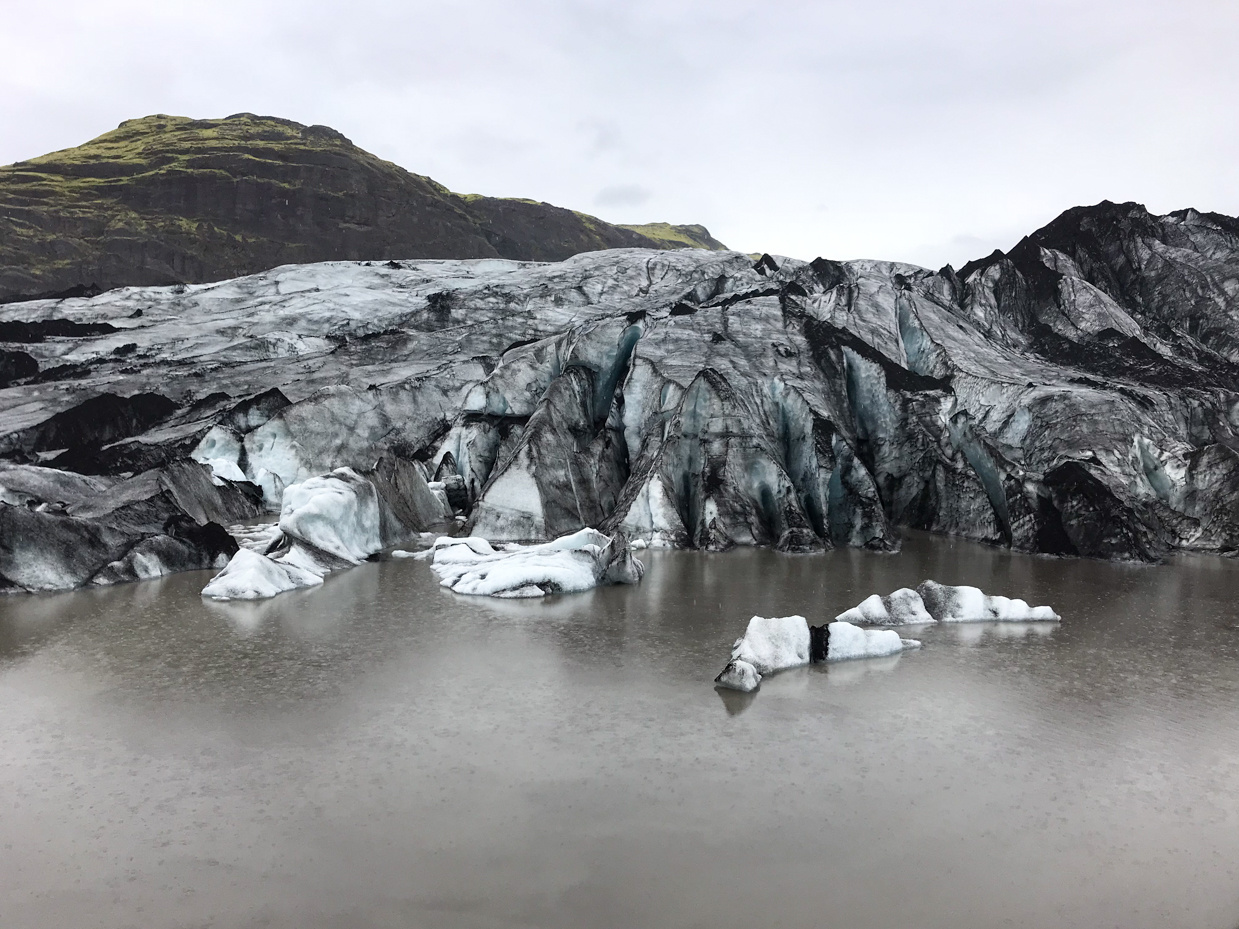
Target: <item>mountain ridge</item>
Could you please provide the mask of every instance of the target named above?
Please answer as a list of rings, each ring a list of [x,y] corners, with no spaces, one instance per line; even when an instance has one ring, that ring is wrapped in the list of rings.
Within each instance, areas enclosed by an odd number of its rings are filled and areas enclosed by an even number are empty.
[[[158,114],[129,121],[83,145],[0,167],[0,302],[55,296],[82,296],[116,287],[210,282],[262,271],[279,265],[334,260],[501,257],[521,260],[558,261],[580,252],[620,247],[723,249],[703,227],[656,223],[643,226],[618,226],[589,215],[538,201],[456,194],[440,183],[372,155],[329,126],[306,126],[287,119],[242,113],[212,121]]]

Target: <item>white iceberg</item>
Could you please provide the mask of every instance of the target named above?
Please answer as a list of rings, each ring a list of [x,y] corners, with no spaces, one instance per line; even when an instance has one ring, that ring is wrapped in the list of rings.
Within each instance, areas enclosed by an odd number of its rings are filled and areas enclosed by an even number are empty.
[[[215,600],[264,599],[289,590],[321,584],[325,575],[337,569],[358,565],[387,546],[418,534],[428,523],[442,520],[442,509],[414,465],[396,459],[381,459],[375,468],[361,473],[347,466],[284,488],[280,516],[276,527],[234,527],[234,535],[241,547],[224,569],[201,591],[203,596]]]
[[[757,689],[762,679],[762,674],[749,662],[739,659],[733,659],[715,679],[715,684],[723,688],[745,692],[751,692]]]
[[[746,662],[763,675],[790,668],[808,664],[810,660],[810,633],[807,621],[804,616],[795,615],[784,617],[769,617],[753,616],[750,620],[744,636],[734,643],[731,660]]]
[[[323,575],[296,564],[270,558],[249,549],[243,548],[232,556],[226,567],[208,583],[202,592],[202,596],[216,600],[241,600],[266,599],[291,590],[323,584]]]
[[[327,475],[312,478],[285,488],[278,529],[287,537],[306,543],[354,564],[358,564],[384,547],[381,535],[379,498],[375,485],[350,468],[340,468]]]
[[[939,622],[955,622],[1012,621],[1016,622],[1041,621],[1057,622],[1062,619],[1051,607],[1045,606],[1032,607],[1022,599],[1012,599],[1001,596],[987,596],[979,588],[968,586],[949,586],[926,580],[919,585],[917,591],[930,614]]]
[[[888,625],[908,625],[941,622],[1018,621],[1058,621],[1062,618],[1048,606],[1030,607],[1025,601],[998,596],[987,596],[977,587],[944,585],[928,580],[921,583],[916,589],[902,588],[886,596],[872,595],[856,606],[839,614],[835,620],[855,624]]]
[[[869,597],[858,605],[836,616],[835,620],[856,624],[895,625],[926,624],[935,622],[934,618],[926,609],[922,598],[916,591],[909,588],[902,588],[885,597],[875,594]]]
[[[918,640],[901,638],[895,631],[888,629],[864,629],[845,621],[834,621],[827,626],[827,638],[826,661],[838,661],[869,658],[880,658],[901,653],[905,650],[919,648],[921,644]]]
[[[593,529],[587,528],[544,544],[528,546],[510,544],[497,551],[486,539],[477,537],[439,538],[430,550],[417,556],[431,561],[431,567],[441,579],[441,585],[461,594],[509,598],[532,598],[554,593],[580,592],[603,584],[638,583],[644,571],[642,563],[632,557],[630,545],[624,535],[610,537]]]

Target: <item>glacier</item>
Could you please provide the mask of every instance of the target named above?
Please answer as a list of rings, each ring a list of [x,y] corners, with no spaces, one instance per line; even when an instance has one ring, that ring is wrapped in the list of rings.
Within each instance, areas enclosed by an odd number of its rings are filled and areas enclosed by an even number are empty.
[[[85,333],[20,344],[39,370],[0,391],[0,586],[19,590],[60,589],[211,566],[237,549],[222,527],[281,510],[287,489],[346,468],[364,474],[383,459],[418,471],[417,506],[441,513],[462,532],[499,543],[539,544],[589,528],[645,546],[722,550],[755,544],[797,554],[846,546],[897,552],[902,529],[928,530],[1028,552],[1146,562],[1177,552],[1239,551],[1239,222],[1193,209],[1156,217],[1134,204],[1102,204],[1068,212],[1006,252],[936,271],[894,262],[752,257],[737,252],[613,250],[546,264],[505,260],[346,262],[294,265],[215,284],[120,289],[89,297],[8,304],[0,317],[13,322],[71,321]],[[152,500],[141,520],[131,505],[108,506],[119,489]]]

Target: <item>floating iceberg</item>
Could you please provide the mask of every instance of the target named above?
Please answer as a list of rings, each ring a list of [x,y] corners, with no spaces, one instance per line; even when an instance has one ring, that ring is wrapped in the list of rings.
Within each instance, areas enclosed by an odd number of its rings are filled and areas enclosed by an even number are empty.
[[[202,590],[202,596],[216,600],[265,599],[293,589],[317,586],[330,571],[357,565],[382,549],[417,535],[426,525],[443,521],[444,510],[415,466],[400,459],[384,458],[370,471],[343,468],[285,487],[277,530],[252,531],[253,544],[241,547],[224,569]],[[269,540],[261,551],[257,547],[260,539]]]
[[[946,622],[1019,621],[1058,621],[1062,618],[1049,606],[1030,607],[1025,601],[998,596],[987,596],[977,587],[944,585],[926,580],[915,589],[902,588],[886,596],[872,595],[856,606],[838,615],[835,620],[856,624],[889,625],[906,625]]]
[[[801,615],[784,617],[752,617],[743,637],[737,640],[733,647],[731,659],[748,663],[763,675],[810,663],[810,635],[808,621]]]
[[[762,679],[762,674],[749,662],[739,659],[732,659],[715,680],[716,685],[723,688],[747,693],[757,689]]]
[[[905,650],[919,648],[921,644],[918,640],[901,638],[895,631],[888,629],[865,629],[844,621],[835,621],[825,627],[826,650],[825,661],[838,661],[868,658],[879,658],[897,654]]]
[[[841,620],[813,628],[802,615],[784,617],[752,617],[744,635],[734,643],[730,662],[714,681],[720,687],[748,692],[756,690],[765,675],[815,662],[887,657],[920,646],[920,641],[901,638],[895,631],[886,629],[864,629]]]
[[[875,594],[863,601],[858,605],[836,616],[835,620],[855,624],[900,625],[931,623],[935,621],[926,609],[922,598],[916,591],[909,588],[902,588],[885,597]]]
[[[320,572],[293,563],[268,557],[251,550],[242,548],[233,556],[224,569],[209,582],[202,592],[203,597],[217,600],[266,599],[291,590],[322,584],[326,571]]]
[[[925,581],[918,585],[917,590],[929,613],[939,622],[1018,621],[1061,621],[1061,616],[1048,606],[1030,607],[1023,599],[1011,599],[1001,596],[987,596],[979,588],[968,586],[951,586],[939,584],[933,581]]]
[[[632,557],[630,544],[624,535],[608,536],[589,527],[544,544],[528,546],[509,544],[497,550],[485,539],[477,537],[439,538],[430,550],[417,556],[431,561],[431,567],[441,579],[441,585],[462,594],[510,598],[535,598],[551,593],[580,592],[603,584],[638,583],[645,569],[640,561]]]

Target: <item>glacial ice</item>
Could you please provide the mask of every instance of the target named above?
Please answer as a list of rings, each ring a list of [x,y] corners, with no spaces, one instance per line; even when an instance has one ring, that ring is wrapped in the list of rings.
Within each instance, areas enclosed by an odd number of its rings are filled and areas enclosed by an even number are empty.
[[[430,550],[418,556],[431,561],[431,567],[441,580],[441,585],[457,593],[515,599],[541,597],[551,593],[580,592],[603,584],[638,583],[644,571],[642,563],[632,557],[630,545],[624,536],[609,537],[593,529],[587,528],[547,543],[529,546],[509,544],[497,551],[487,539],[476,537],[441,537]]]
[[[856,606],[839,614],[835,620],[858,624],[889,625],[910,625],[940,622],[1025,621],[1057,621],[1061,619],[1049,606],[1031,607],[1024,601],[1000,596],[988,596],[976,587],[943,585],[927,579],[915,589],[902,588],[886,596],[872,595]]]
[[[968,586],[949,586],[926,580],[919,585],[917,591],[922,599],[928,612],[939,622],[1030,621],[1060,621],[1061,617],[1049,606],[1030,607],[1023,599],[1012,599],[1002,596],[987,596],[979,588]]]
[[[274,532],[270,526],[233,528],[242,546],[225,567],[201,592],[204,597],[220,600],[268,598],[289,590],[321,584],[325,575],[336,569],[357,565],[388,546],[415,536],[427,525],[442,520],[442,509],[416,467],[400,460],[385,458],[365,473],[346,467],[285,487],[280,517]]]
[[[226,567],[203,588],[202,596],[215,600],[243,600],[266,599],[291,590],[323,584],[323,574],[286,561],[267,557],[249,549],[242,548],[232,556]]]
[[[894,625],[925,624],[935,622],[934,618],[926,610],[921,597],[914,589],[902,588],[885,597],[875,594],[867,598],[858,605],[836,616],[835,620],[856,624]]]
[[[895,631],[888,629],[865,629],[844,621],[836,621],[828,624],[828,640],[827,661],[837,661],[870,658],[879,658],[900,653],[905,650],[919,648],[921,644],[918,640],[901,638]]]
[[[770,617],[752,616],[744,635],[734,643],[731,660],[746,662],[763,675],[807,664],[810,660],[810,634],[807,620],[798,614],[784,617]]]
[[[288,537],[305,543],[350,562],[359,563],[384,547],[380,532],[380,520],[378,496],[374,485],[350,468],[339,468],[327,475],[312,478],[286,488],[278,527]]]
[[[724,688],[744,692],[751,692],[757,689],[762,679],[762,674],[749,662],[742,659],[732,659],[714,681],[717,685]]]
[[[122,525],[131,508],[78,522],[57,508],[97,492],[71,486],[62,475],[76,470],[110,484],[197,458],[237,522],[258,505],[255,483],[268,510],[279,513],[285,488],[343,466],[365,475],[384,456],[398,457],[436,480],[415,509],[447,516],[496,541],[540,542],[589,526],[658,547],[770,546],[793,552],[844,546],[894,551],[901,526],[1023,550],[1155,562],[1171,550],[1228,551],[1239,545],[1239,472],[1231,367],[1239,359],[1228,309],[1239,256],[1233,235],[1202,213],[1153,217],[1131,205],[1105,204],[1066,215],[1007,253],[939,272],[884,261],[758,261],[738,252],[616,250],[578,255],[564,262],[411,261],[397,268],[346,261],[292,267],[187,289],[123,288],[96,296],[5,305],[4,319],[29,324],[59,319],[108,324],[109,333],[22,344],[43,372],[72,362],[90,373],[10,388],[0,400],[0,460],[47,463],[62,476],[12,474],[61,498],[34,500],[34,512],[0,512],[0,578],[22,589],[71,586],[153,570],[203,568],[221,554],[206,537],[133,547],[160,534],[179,504],[160,499],[138,533]],[[0,507],[39,497],[4,479]],[[992,599],[984,617],[1014,618],[1023,606]],[[118,339],[138,350],[116,357]],[[872,603],[851,619],[877,615]]]

